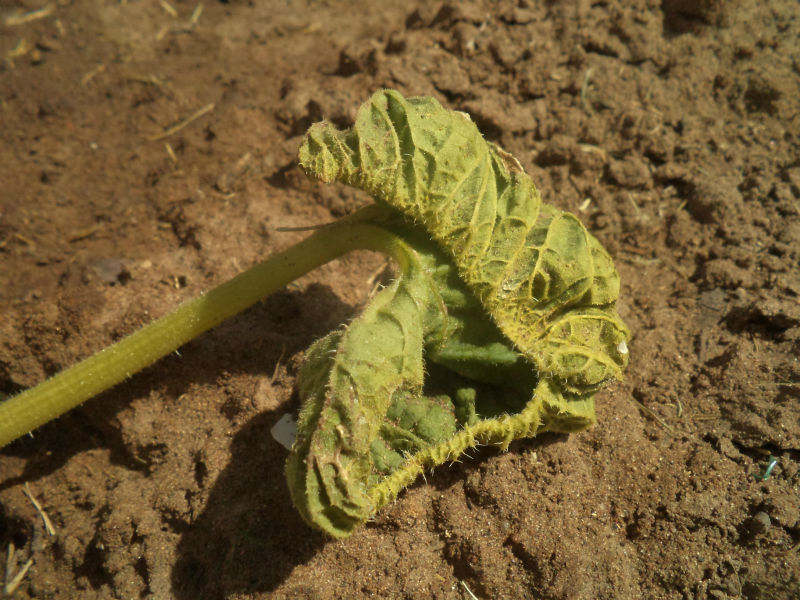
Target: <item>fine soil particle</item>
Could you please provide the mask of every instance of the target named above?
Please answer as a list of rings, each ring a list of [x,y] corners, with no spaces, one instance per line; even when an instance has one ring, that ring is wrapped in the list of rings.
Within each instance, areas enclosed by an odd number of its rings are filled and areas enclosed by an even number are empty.
[[[800,63],[800,15],[796,0],[679,0],[388,2],[331,0],[62,2],[15,1],[3,3],[0,29],[0,395],[14,394],[88,355],[307,234],[279,229],[323,223],[350,212],[368,199],[341,188],[307,182],[294,161],[301,134],[318,119],[349,125],[358,106],[380,87],[394,87],[406,95],[433,95],[446,106],[470,113],[486,136],[519,158],[547,201],[580,217],[614,256],[623,281],[619,310],[633,333],[625,382],[607,386],[598,397],[598,424],[584,433],[517,442],[505,454],[488,447],[421,480],[348,540],[334,542],[309,529],[292,508],[282,474],[286,452],[268,433],[280,416],[298,409],[293,380],[305,347],[355,314],[384,263],[382,257],[359,252],[319,269],[126,382],[3,450],[0,456],[0,562],[9,564],[9,579],[31,559],[16,598],[156,599],[341,598],[621,599],[791,599],[800,591]],[[25,490],[37,498],[57,532],[50,536]]]

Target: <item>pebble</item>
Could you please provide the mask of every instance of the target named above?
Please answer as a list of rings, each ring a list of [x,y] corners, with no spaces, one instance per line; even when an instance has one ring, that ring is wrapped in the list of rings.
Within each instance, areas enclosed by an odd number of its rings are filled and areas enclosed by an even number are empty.
[[[745,529],[751,539],[758,537],[766,533],[769,529],[771,525],[771,520],[768,514],[764,511],[760,511],[753,516],[747,519],[744,523]]]

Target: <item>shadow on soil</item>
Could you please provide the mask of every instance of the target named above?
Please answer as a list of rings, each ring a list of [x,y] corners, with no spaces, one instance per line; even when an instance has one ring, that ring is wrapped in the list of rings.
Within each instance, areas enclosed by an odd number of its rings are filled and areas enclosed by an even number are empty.
[[[217,599],[240,593],[270,592],[283,582],[294,567],[307,561],[326,543],[325,537],[309,529],[292,506],[284,476],[285,451],[270,437],[269,429],[277,417],[269,412],[254,417],[234,437],[231,448],[232,460],[215,482],[205,509],[183,534],[177,549],[177,561],[172,572],[172,592],[177,600]]]

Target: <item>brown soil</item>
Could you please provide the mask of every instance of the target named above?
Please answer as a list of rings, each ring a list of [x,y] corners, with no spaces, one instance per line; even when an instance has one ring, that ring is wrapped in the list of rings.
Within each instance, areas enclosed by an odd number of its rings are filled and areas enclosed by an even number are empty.
[[[578,214],[614,255],[623,283],[620,311],[633,333],[627,378],[598,396],[598,424],[584,433],[516,442],[506,454],[489,448],[420,482],[348,540],[332,541],[306,527],[291,505],[282,474],[285,451],[268,432],[284,413],[298,409],[293,380],[305,346],[355,314],[383,260],[374,254],[354,254],[318,270],[119,386],[3,450],[0,459],[0,562],[14,543],[11,576],[30,558],[34,562],[16,592],[17,598],[464,598],[497,599],[790,599],[800,591],[800,69],[800,15],[796,0],[473,1],[437,4],[409,1],[206,1],[193,24],[196,0],[53,1],[44,17],[21,23],[6,18],[44,6],[41,0],[4,0],[0,24],[0,386],[11,395],[86,356],[306,234],[276,229],[327,222],[365,201],[358,194],[307,182],[293,158],[307,125],[323,118],[347,125],[360,103],[382,85],[410,95],[433,95],[449,107],[469,112],[485,134],[518,157],[550,203]],[[211,110],[161,141],[150,138],[212,103]],[[24,491],[27,484],[58,532],[51,537]],[[763,477],[771,456],[778,460],[769,477]]]

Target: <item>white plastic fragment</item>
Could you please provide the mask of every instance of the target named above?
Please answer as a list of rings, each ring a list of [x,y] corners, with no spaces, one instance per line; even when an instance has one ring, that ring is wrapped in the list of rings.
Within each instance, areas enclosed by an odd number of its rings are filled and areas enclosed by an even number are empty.
[[[623,355],[628,353],[628,348],[626,343],[623,339],[617,346],[617,351],[621,354]]]
[[[288,450],[290,451],[295,440],[297,431],[297,425],[290,414],[286,413],[276,422],[270,430],[270,433],[274,439]]]

